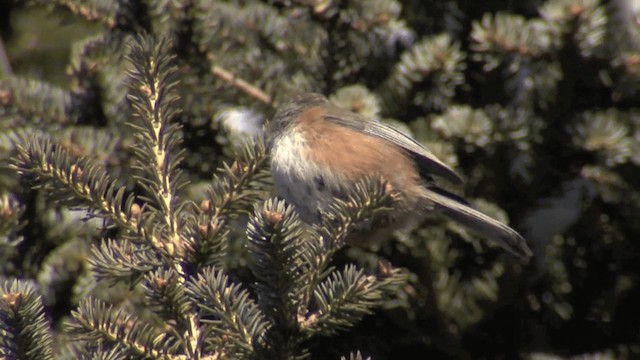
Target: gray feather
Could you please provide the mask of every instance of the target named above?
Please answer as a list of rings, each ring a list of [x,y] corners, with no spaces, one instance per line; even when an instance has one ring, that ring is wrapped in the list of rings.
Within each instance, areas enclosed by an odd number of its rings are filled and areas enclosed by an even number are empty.
[[[532,256],[532,252],[521,235],[508,226],[472,208],[466,204],[433,191],[426,187],[423,192],[423,196],[425,203],[425,207],[433,208],[455,221],[471,229],[488,238],[493,240],[500,246],[514,254],[522,258],[527,259]]]

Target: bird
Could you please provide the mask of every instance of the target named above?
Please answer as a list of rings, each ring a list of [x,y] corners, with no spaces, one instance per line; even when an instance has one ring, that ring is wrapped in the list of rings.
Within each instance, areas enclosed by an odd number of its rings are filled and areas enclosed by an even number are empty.
[[[299,93],[289,97],[279,105],[268,126],[268,148],[272,176],[277,195],[293,206],[303,222],[311,224],[318,223],[335,198],[346,198],[358,182],[376,177],[381,178],[391,186],[396,192],[393,212],[398,217],[430,212],[438,212],[489,239],[518,257],[527,260],[533,255],[523,236],[510,227],[482,213],[461,197],[439,187],[434,179],[441,178],[459,186],[463,181],[458,174],[420,143],[396,129],[380,121],[365,118],[353,112],[334,105],[324,95],[317,93]]]

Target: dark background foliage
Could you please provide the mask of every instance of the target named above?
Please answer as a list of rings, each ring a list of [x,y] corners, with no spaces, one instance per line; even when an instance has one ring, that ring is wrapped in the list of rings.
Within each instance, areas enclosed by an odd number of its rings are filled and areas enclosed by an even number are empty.
[[[73,311],[102,309],[98,301],[138,313],[152,324],[156,312],[182,319],[187,297],[207,299],[196,281],[181,291],[178,279],[226,275],[261,306],[284,310],[292,287],[270,288],[271,282],[297,278],[285,269],[272,280],[254,261],[269,250],[254,240],[272,233],[297,250],[314,252],[295,240],[296,232],[274,227],[270,211],[292,216],[277,204],[258,210],[269,192],[263,153],[240,143],[257,138],[279,102],[295,91],[321,91],[339,105],[408,131],[466,178],[463,192],[483,211],[508,222],[527,238],[536,256],[526,265],[454,224],[434,216],[395,232],[393,240],[371,249],[336,246],[327,251],[331,265],[344,271],[330,285],[338,289],[359,268],[373,273],[383,258],[405,275],[403,285],[380,282],[372,293],[354,300],[355,312],[335,313],[326,326],[302,335],[267,310],[270,325],[255,319],[256,329],[284,329],[239,352],[228,352],[212,339],[201,355],[216,353],[229,357],[307,357],[331,360],[358,350],[374,359],[419,358],[547,358],[580,356],[627,359],[640,356],[640,278],[640,192],[640,3],[633,0],[556,0],[494,1],[294,0],[4,1],[0,2],[0,164],[0,333],[3,355],[15,354],[20,336],[39,344],[31,354],[70,358],[82,352],[65,333]],[[197,234],[199,218],[207,218],[206,234],[225,228],[224,242],[206,241],[170,273],[110,268],[109,255],[100,263],[96,254],[115,254],[117,239],[136,238],[129,221],[157,199],[145,160],[145,125],[154,115],[142,99],[155,91],[154,80],[168,93],[161,127],[178,140],[168,145],[168,174],[181,174],[166,190],[203,210],[180,224]],[[127,221],[103,215],[86,220],[86,208],[96,211],[98,191],[81,203],[80,178],[96,176],[77,173],[66,158],[89,158],[123,194],[110,199],[121,205]],[[40,152],[53,154],[56,147],[67,152],[46,158],[69,172],[67,191],[41,180],[46,166],[34,160]],[[102,345],[90,350],[104,358],[165,356],[149,350],[132,355],[124,339],[117,348]],[[22,300],[29,304],[38,328],[16,334],[14,307]],[[167,304],[144,292],[160,278],[177,284]],[[159,344],[173,354],[190,354],[168,340]],[[131,43],[142,34],[151,41],[137,50]],[[173,214],[174,206],[157,206],[157,214]],[[155,73],[148,59],[165,60]],[[256,305],[240,301],[234,311]],[[205,273],[210,264],[225,271]],[[274,291],[274,298],[265,301],[264,291]],[[122,319],[105,316],[102,325]]]

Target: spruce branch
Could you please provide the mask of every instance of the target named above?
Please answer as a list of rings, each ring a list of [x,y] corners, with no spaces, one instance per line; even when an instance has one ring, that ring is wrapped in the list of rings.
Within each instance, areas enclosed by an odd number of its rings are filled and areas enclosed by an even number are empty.
[[[354,189],[348,196],[346,200],[336,199],[323,214],[323,220],[321,224],[313,226],[314,236],[322,239],[323,247],[332,254],[344,246],[346,237],[359,225],[364,222],[368,222],[383,215],[391,211],[391,207],[394,197],[393,191],[389,185],[383,180],[367,179],[355,184]]]
[[[95,0],[89,1],[64,0],[56,0],[55,3],[65,7],[70,11],[90,21],[95,21],[100,22],[109,28],[113,28],[117,22],[117,12],[119,11],[120,3],[119,1]]]
[[[525,151],[530,149],[532,143],[540,140],[540,131],[543,125],[542,121],[534,115],[533,111],[520,107],[504,107],[497,104],[480,109],[465,105],[452,105],[442,114],[432,117],[430,124],[431,129],[454,143],[459,139],[478,148],[491,153],[502,143],[513,143],[518,150]]]
[[[260,138],[248,141],[236,152],[236,159],[231,166],[225,164],[214,177],[206,192],[206,198],[200,205],[202,213],[197,215],[197,219],[191,223],[198,224],[198,229],[192,229],[195,257],[200,259],[199,263],[205,266],[212,265],[220,266],[227,249],[228,221],[245,212],[250,205],[263,198],[271,181],[268,169],[268,159],[264,139]]]
[[[329,264],[335,252],[344,246],[346,237],[360,224],[371,220],[391,210],[391,204],[394,198],[385,181],[368,179],[356,184],[354,191],[349,195],[346,201],[336,199],[324,215],[322,224],[313,226],[311,239],[307,240],[308,246],[304,259],[310,263],[309,270],[303,273],[300,283],[303,290],[301,303],[309,305],[320,282],[328,273]]]
[[[187,237],[181,232],[184,224],[181,219],[190,203],[180,203],[176,192],[187,183],[181,179],[181,170],[177,167],[183,158],[183,151],[176,150],[181,141],[178,124],[174,122],[178,114],[179,109],[177,105],[178,96],[175,91],[176,81],[176,69],[170,41],[164,38],[157,41],[150,37],[139,37],[130,43],[130,51],[127,57],[133,67],[129,74],[131,81],[131,91],[129,98],[139,121],[130,123],[140,144],[133,149],[138,158],[138,168],[142,174],[137,178],[149,197],[152,217],[162,224],[158,229],[161,241],[160,246],[168,256],[171,266],[177,275],[174,279],[180,284],[184,284],[189,276],[183,264],[183,259],[187,251],[193,247],[192,239]],[[181,321],[185,326],[180,328],[183,333],[179,335],[183,342],[187,355],[196,358],[200,357],[201,334],[197,314],[177,303],[173,308],[182,309],[179,313]]]
[[[95,341],[103,342],[127,352],[131,355],[142,356],[158,359],[172,359],[166,353],[168,349],[175,349],[179,339],[145,322],[133,314],[127,312],[123,309],[118,309],[99,300],[92,298],[81,301],[76,311],[72,312],[73,320],[66,324],[67,330],[70,335],[78,340]]]
[[[167,232],[164,245],[169,256],[183,256],[185,250],[178,232],[178,217],[177,208],[179,204],[176,194],[177,190],[185,184],[180,178],[181,172],[178,166],[182,158],[182,153],[175,150],[181,141],[178,125],[172,122],[176,117],[179,110],[176,104],[178,97],[174,90],[177,83],[175,77],[176,69],[173,63],[174,57],[170,51],[171,44],[164,38],[157,43],[150,39],[140,38],[130,44],[130,51],[127,57],[133,68],[129,73],[132,82],[129,97],[138,121],[129,123],[134,130],[138,141],[133,149],[138,158],[137,168],[143,173],[136,178],[146,191],[150,199],[150,205],[157,208],[151,210],[158,214],[157,218],[166,226]]]
[[[390,75],[385,81],[378,92],[382,95],[386,106],[390,108],[399,108],[402,103],[410,100],[416,106],[439,109],[446,108],[454,95],[457,87],[465,82],[464,75],[466,54],[461,51],[459,42],[454,41],[448,34],[442,34],[425,38],[414,44],[412,48],[401,55],[400,61],[393,68]]]
[[[632,154],[632,145],[636,140],[631,135],[624,114],[614,109],[610,109],[606,111],[596,112],[588,112],[582,115],[582,119],[576,124],[568,128],[573,137],[573,143],[588,151],[592,151],[597,153],[608,167],[612,167],[618,164],[622,164],[627,162]]]
[[[470,48],[475,52],[473,59],[477,61],[484,61],[484,71],[491,71],[503,62],[512,61],[516,64],[523,58],[539,59],[547,52],[559,46],[558,31],[552,24],[543,22],[539,19],[527,20],[521,16],[503,13],[492,14],[487,12],[480,21],[473,22],[471,37],[473,41]]]
[[[134,195],[125,195],[125,188],[117,188],[103,170],[86,157],[75,161],[66,149],[53,145],[47,139],[32,139],[25,135],[20,136],[16,146],[17,154],[14,166],[21,172],[34,174],[68,205],[88,208],[97,215],[108,219],[125,230],[125,236],[135,243],[149,245],[149,249],[132,243],[129,247],[107,242],[100,248],[94,248],[95,257],[91,263],[98,276],[111,279],[138,277],[160,263],[171,266],[179,276],[175,280],[184,284],[187,274],[182,263],[187,239],[182,237],[180,215],[186,207],[178,202],[176,192],[185,183],[180,180],[180,172],[177,166],[181,158],[180,152],[174,153],[179,140],[177,127],[169,122],[176,116],[175,96],[171,91],[175,84],[168,43],[161,41],[156,47],[150,39],[140,39],[131,44],[131,59],[134,65],[131,75],[134,81],[139,80],[131,97],[134,108],[142,120],[133,125],[140,143],[134,150],[140,160],[138,169],[145,174],[137,179],[150,195],[142,207],[134,203]],[[197,316],[192,312],[183,311],[179,323],[182,333],[179,337],[188,356],[198,358],[200,335]],[[147,164],[144,159],[150,159],[152,164]],[[175,304],[175,308],[180,308],[180,304]]]
[[[396,47],[408,47],[413,41],[413,32],[406,25],[404,20],[400,18],[401,4],[394,0],[371,0],[366,2],[351,2],[347,3],[327,2],[322,1],[311,4],[306,4],[323,26],[328,38],[321,48],[328,49],[324,54],[322,67],[330,77],[324,80],[329,84],[347,84],[365,71],[371,64],[371,59],[379,59],[386,55],[391,55],[396,51]]]
[[[368,119],[376,119],[380,118],[381,108],[380,100],[377,95],[373,94],[369,89],[362,85],[358,84],[343,87],[335,91],[330,97],[330,101],[334,104],[342,108],[351,110]]]
[[[193,219],[185,222],[183,231],[193,244],[193,251],[189,253],[188,261],[195,266],[197,270],[207,266],[222,266],[227,254],[229,242],[228,236],[230,231],[226,220],[219,218],[212,218],[206,214],[199,214]]]
[[[536,18],[527,20],[522,16],[503,13],[485,14],[481,20],[474,22],[471,35],[472,41],[470,46],[473,51],[472,59],[483,63],[483,69],[487,72],[503,67],[509,76],[505,84],[505,90],[511,94],[512,102],[516,104],[529,105],[537,105],[544,108],[556,101],[556,93],[558,85],[563,76],[561,63],[552,56],[552,52],[560,50],[562,43],[562,31],[557,23]]]
[[[270,183],[270,175],[268,171],[268,158],[264,138],[250,139],[242,146],[236,154],[236,159],[231,166],[223,163],[223,168],[218,171],[223,174],[215,175],[211,185],[207,192],[207,201],[204,205],[205,211],[212,219],[219,218],[223,219],[232,218],[245,211],[248,205],[260,200]]]
[[[608,109],[610,110],[599,112],[587,112],[582,115],[579,122],[571,125],[567,130],[572,134],[572,139],[575,145],[580,147],[585,150],[597,153],[605,165],[610,167],[627,162],[632,154],[632,145],[634,140],[630,133],[625,116],[615,109]]]
[[[269,200],[262,206],[257,206],[250,220],[247,232],[249,241],[250,268],[257,279],[256,290],[260,307],[274,322],[267,336],[272,351],[289,356],[296,352],[297,342],[316,334],[326,335],[353,325],[374,307],[380,306],[391,289],[406,280],[396,271],[379,280],[374,276],[368,276],[352,267],[340,272],[330,272],[329,263],[334,253],[344,245],[344,239],[358,225],[379,216],[389,210],[393,196],[385,183],[368,180],[357,184],[354,191],[346,201],[337,200],[324,215],[323,223],[314,227],[311,234],[305,234],[294,208],[286,206],[283,201]],[[322,281],[328,274],[329,278]]]
[[[503,106],[495,104],[483,108],[484,112],[493,123],[494,133],[492,137],[495,145],[505,142],[512,142],[516,148],[520,151],[526,152],[531,151],[533,144],[542,142],[541,132],[545,124],[543,119],[538,116],[532,109],[527,107]],[[553,91],[547,91],[546,95],[554,95]]]
[[[120,360],[128,357],[128,355],[126,351],[121,348],[107,346],[103,343],[87,342],[89,341],[82,342],[76,341],[76,342],[65,344],[67,346],[60,350],[58,359],[65,360],[98,360]]]
[[[95,35],[87,37],[73,44],[71,48],[70,61],[70,72],[79,80],[88,75],[96,73],[105,66],[114,65],[108,63],[105,52],[112,53],[117,49],[113,49],[118,45],[121,46],[121,39],[115,39],[103,33],[100,33]]]
[[[151,233],[146,230],[132,214],[130,210],[134,202],[134,196],[130,194],[126,196],[124,187],[118,188],[102,168],[94,164],[89,158],[73,159],[68,150],[59,145],[54,145],[48,138],[32,137],[25,134],[19,134],[15,145],[17,153],[14,159],[13,167],[24,175],[33,174],[42,186],[50,190],[53,197],[68,205],[78,207],[87,208],[95,215],[108,219],[126,231],[129,235],[141,241],[146,239],[150,243],[158,243],[157,239],[149,238]]]
[[[186,293],[183,284],[179,281],[178,276],[173,269],[159,269],[155,271],[147,273],[142,285],[149,308],[165,322],[165,328],[170,329],[178,339],[182,339],[182,335],[178,329],[187,329],[190,325],[188,321],[193,310],[191,302]]]
[[[344,356],[341,357],[341,360],[372,360],[372,358],[370,357],[364,357],[359,350],[358,351],[354,353],[352,352],[350,353],[348,358]]]
[[[305,258],[309,253],[310,244],[313,240],[304,238],[301,222],[291,206],[287,207],[283,201],[270,199],[261,206],[256,205],[254,213],[251,217],[247,228],[248,248],[250,259],[249,267],[257,279],[256,290],[260,307],[264,313],[270,316],[283,331],[295,329],[297,325],[297,316],[303,312],[307,304],[301,303],[303,286],[300,280],[305,272],[310,270],[310,264]]]
[[[31,124],[38,123],[54,126],[75,123],[79,114],[75,109],[75,105],[71,93],[61,88],[36,80],[15,76],[11,76],[0,80],[0,119],[9,119],[13,121],[0,122],[0,126],[11,126],[7,130],[14,129],[18,126],[27,123]]]
[[[614,171],[611,167],[595,165],[584,165],[580,171],[581,177],[589,181],[594,187],[604,202],[612,204],[634,203],[637,207],[640,203],[640,193],[633,190],[633,186],[626,181],[620,174]],[[635,142],[636,146],[640,145],[640,142]]]
[[[489,118],[482,110],[474,109],[469,106],[452,106],[443,114],[436,117],[432,123],[432,128],[439,132],[447,138],[454,138],[458,137],[463,138],[466,143],[474,144],[477,147],[485,149],[493,139],[490,137],[493,133],[493,124]]]
[[[614,44],[608,44],[619,52],[634,51],[640,50],[640,29],[638,26],[638,17],[640,14],[640,8],[637,3],[621,0],[617,0],[611,2],[606,5],[608,11],[610,31],[607,35],[607,40],[612,40]]]
[[[465,328],[475,325],[485,316],[482,305],[487,302],[493,302],[497,301],[499,289],[498,288],[498,280],[504,273],[504,265],[501,263],[495,263],[491,269],[483,271],[481,274],[470,279],[465,279],[459,271],[452,274],[443,269],[439,270],[434,274],[436,286],[436,299],[438,308],[447,319],[461,328]]]
[[[402,8],[401,2],[394,0],[373,0],[365,2],[353,2],[346,5],[332,4],[337,8],[343,7],[340,16],[342,21],[346,21],[350,29],[347,35],[350,40],[351,55],[347,54],[341,55],[347,58],[341,61],[350,61],[355,57],[359,57],[363,60],[369,60],[371,55],[378,56],[385,54],[391,55],[395,53],[397,48],[407,48],[411,46],[415,36],[413,30],[408,27],[405,21],[401,16]]]
[[[85,270],[86,262],[89,246],[87,238],[91,236],[88,232],[94,233],[95,228],[87,229],[91,226],[85,226],[85,230],[84,234],[75,234],[67,232],[60,234],[60,238],[67,239],[63,236],[67,236],[72,239],[65,242],[53,250],[45,257],[40,265],[37,273],[36,280],[39,286],[39,291],[43,296],[44,302],[46,306],[50,306],[64,299],[72,303],[76,303],[79,298],[84,297],[81,293],[87,286],[91,286],[87,280],[91,276]],[[78,217],[60,227],[73,228],[72,224],[76,225],[74,230],[81,229],[86,223],[81,225],[80,216],[85,213],[79,210]],[[71,290],[62,297],[57,293],[58,289],[66,287]],[[90,279],[92,285],[95,285],[95,279]],[[63,224],[67,219],[61,219]]]
[[[612,97],[615,101],[619,101],[625,98],[633,98],[640,90],[640,85],[638,80],[640,79],[640,52],[637,51],[633,52],[626,52],[618,55],[610,62],[616,71],[616,83],[614,85]]]
[[[20,20],[1,25],[13,35],[8,51],[18,70],[70,82],[59,86],[8,75],[0,83],[0,278],[8,274],[38,278],[41,294],[58,320],[77,299],[79,292],[119,297],[102,284],[117,281],[136,288],[126,299],[162,341],[147,352],[142,334],[125,340],[82,327],[73,339],[53,325],[56,355],[63,359],[186,358],[200,359],[305,357],[340,358],[335,349],[362,349],[364,355],[344,353],[346,359],[361,360],[371,351],[386,357],[418,348],[450,358],[487,357],[487,347],[494,357],[581,356],[635,357],[638,317],[625,317],[638,291],[637,242],[630,241],[638,232],[638,171],[640,163],[640,129],[636,99],[640,91],[639,4],[636,0],[562,0],[491,3],[490,15],[482,14],[473,2],[404,0],[335,1],[324,0],[215,1],[27,0],[25,4],[44,4],[33,12],[11,1],[0,6]],[[515,217],[525,222],[526,236],[540,250],[540,261],[524,271],[505,258],[456,249],[450,234],[481,250],[478,240],[459,227],[423,227],[394,233],[402,241],[382,247],[385,256],[416,271],[411,286],[402,286],[397,303],[381,302],[394,287],[383,283],[394,276],[388,269],[373,276],[351,266],[332,268],[332,259],[353,227],[371,220],[343,219],[327,210],[318,228],[301,234],[288,208],[263,200],[268,180],[264,150],[222,168],[199,209],[182,198],[180,168],[189,180],[210,170],[211,164],[225,157],[228,143],[218,131],[234,121],[210,123],[212,114],[252,102],[264,110],[290,91],[314,90],[333,93],[333,101],[368,117],[389,116],[405,121],[425,116],[425,110],[443,112],[411,124],[415,134],[436,145],[431,149],[467,170],[471,186],[509,203]],[[129,37],[142,29],[173,38],[181,78],[179,103],[172,96],[172,77],[164,77],[155,44],[150,44],[137,67],[123,61]],[[37,35],[54,29],[59,15],[94,34],[75,42],[66,69],[69,77],[61,76],[59,34]],[[250,213],[249,253],[229,261],[230,236],[238,233],[236,217]],[[529,321],[513,321],[511,317],[553,319],[553,326],[541,326],[553,336],[540,340],[548,354],[531,353]],[[345,329],[379,306],[397,306],[392,319],[381,317],[345,336],[310,340]],[[221,277],[227,260],[240,267],[200,298],[190,291],[198,276]],[[95,218],[71,232],[51,223],[78,224],[77,210],[72,221],[56,216],[68,212],[67,206],[87,208]],[[69,284],[88,261],[85,256],[99,219],[105,221],[104,240],[93,245],[88,274]],[[1,163],[16,153],[15,166],[41,185],[31,192]],[[349,84],[365,84],[382,99],[381,107],[365,88],[346,93]],[[370,263],[375,256],[351,249],[343,255]],[[17,147],[6,140],[19,129],[38,135],[22,137]],[[0,342],[18,343],[20,337],[7,337],[0,326]],[[507,330],[489,337],[481,330],[498,326]],[[435,319],[428,327],[412,327],[413,320]],[[530,173],[508,184],[500,184],[524,169]],[[113,326],[127,327],[111,307]],[[134,151],[139,167],[131,169],[128,149]],[[258,280],[256,287],[238,282],[247,277]],[[193,153],[180,162],[182,146]],[[123,132],[125,123],[135,123],[134,132]],[[125,68],[137,73],[128,82]],[[478,156],[497,160],[478,164]],[[167,113],[162,103],[182,113]],[[517,280],[534,275],[536,282]],[[481,147],[485,155],[467,151]],[[174,127],[178,116],[185,128]],[[18,357],[2,351],[0,358]],[[448,142],[434,141],[442,133]],[[141,118],[131,119],[132,108]],[[183,130],[187,144],[179,143]]]
[[[41,297],[36,291],[32,283],[19,280],[2,280],[0,286],[0,358],[7,359],[54,359],[53,355],[52,338],[50,330],[50,325],[45,316]]]
[[[353,265],[349,265],[341,272],[332,272],[326,280],[322,282],[314,292],[314,297],[319,310],[314,314],[308,317],[303,326],[304,330],[310,332],[318,332],[329,336],[336,331],[348,327],[365,315],[370,314],[369,308],[374,304],[371,297],[376,277],[365,275],[362,270],[356,269]]]
[[[77,342],[67,343],[65,348],[61,349],[58,359],[65,360],[119,360],[127,358],[128,354],[123,348],[108,346],[101,342],[99,343],[86,341],[82,342],[76,341]]]
[[[10,194],[0,194],[0,274],[5,274],[12,270],[13,265],[11,259],[18,254],[18,245],[22,242],[23,238],[19,234],[19,232],[25,224],[21,219],[25,209],[24,205],[22,204]]]
[[[149,244],[163,255],[164,248],[152,225],[155,222],[151,214],[145,214],[135,202],[133,194],[125,194],[125,188],[117,186],[109,177],[104,169],[94,164],[91,159],[84,157],[77,160],[73,159],[68,150],[59,145],[53,145],[49,139],[37,138],[33,139],[24,134],[20,134],[16,143],[17,154],[13,166],[21,173],[34,175],[43,188],[50,190],[51,197],[69,206],[87,209],[91,215],[105,218],[125,231],[125,235],[130,241]],[[94,263],[99,270],[101,259],[110,259],[117,260],[104,266],[106,274],[117,275],[118,271],[109,271],[110,266],[124,261],[116,255],[117,249],[110,249],[111,254],[102,253]],[[147,265],[154,261],[146,261]],[[131,273],[131,269],[123,271]]]
[[[121,241],[113,239],[106,239],[101,244],[92,246],[91,255],[88,260],[92,273],[97,280],[103,280],[109,283],[114,284],[120,281],[131,284],[137,283],[140,278],[146,274],[156,269],[160,268],[163,264],[158,258],[156,253],[146,244],[139,244],[129,241]]]
[[[494,303],[498,301],[500,293],[499,285],[501,278],[506,275],[504,262],[494,262],[478,266],[468,273],[458,270],[451,270],[459,267],[469,260],[453,247],[451,242],[444,233],[445,229],[424,230],[428,255],[425,260],[430,270],[433,281],[432,290],[433,304],[443,316],[443,320],[450,323],[458,329],[466,329],[473,326],[482,320],[485,315],[483,307],[486,303]]]
[[[340,271],[334,271],[314,290],[314,299],[318,309],[307,316],[302,325],[302,329],[307,335],[320,334],[328,336],[352,326],[366,315],[372,313],[373,308],[381,306],[388,297],[407,281],[407,276],[396,269],[391,270],[388,274],[378,277],[366,274],[351,264]]]
[[[80,109],[81,117],[78,122],[95,124],[107,123],[111,129],[124,130],[121,125],[127,124],[131,117],[131,107],[127,97],[128,93],[127,87],[122,85],[128,83],[127,71],[129,67],[124,58],[131,36],[118,31],[114,32],[100,33],[93,36],[89,36],[73,44],[71,48],[69,71],[72,80],[73,93],[78,99],[76,107]],[[129,140],[129,133],[121,133],[119,137],[121,142]]]
[[[283,93],[304,88],[310,89],[311,78],[318,75],[315,71],[321,71],[322,65],[320,48],[327,35],[319,25],[309,21],[292,21],[288,14],[294,9],[278,9],[260,2],[250,2],[242,5],[224,2],[207,2],[201,1],[194,4],[195,11],[194,31],[200,51],[206,55],[211,73],[218,79],[219,87],[230,95],[237,93],[248,96],[270,106],[273,100],[270,94]],[[237,102],[237,95],[232,101]],[[230,88],[238,90],[229,92]],[[293,62],[286,59],[293,58]]]
[[[251,358],[265,345],[264,340],[265,333],[271,325],[255,303],[250,297],[246,290],[242,290],[240,284],[234,284],[222,271],[209,267],[200,272],[198,276],[186,283],[188,293],[192,298],[195,305],[199,310],[200,319],[205,326],[207,334],[203,339],[208,351],[239,358]]]
[[[541,15],[547,22],[552,23],[563,32],[571,35],[579,50],[582,57],[590,57],[594,55],[600,55],[605,37],[608,18],[607,13],[605,9],[598,0],[556,0],[545,3],[540,10]]]

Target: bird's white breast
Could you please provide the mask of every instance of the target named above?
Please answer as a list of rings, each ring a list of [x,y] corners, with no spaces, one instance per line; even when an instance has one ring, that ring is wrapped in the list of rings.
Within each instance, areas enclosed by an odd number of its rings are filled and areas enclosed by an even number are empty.
[[[302,220],[310,223],[318,221],[320,217],[320,211],[326,208],[331,202],[333,197],[332,191],[337,183],[335,179],[313,162],[309,155],[310,148],[300,132],[290,131],[274,139],[271,150],[271,172],[278,195],[284,198],[289,203],[294,205]]]

